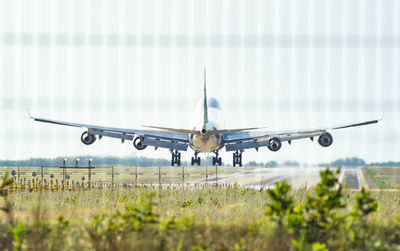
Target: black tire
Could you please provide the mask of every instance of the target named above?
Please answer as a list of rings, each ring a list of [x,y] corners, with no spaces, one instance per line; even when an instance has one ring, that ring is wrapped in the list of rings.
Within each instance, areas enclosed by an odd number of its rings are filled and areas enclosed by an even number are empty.
[[[96,140],[96,139],[95,135],[91,134],[87,132],[83,132],[81,136],[81,140],[83,144],[88,145],[89,145],[93,144]]]
[[[200,167],[201,160],[202,159],[198,158],[198,164]]]
[[[191,165],[193,166],[195,162],[195,160],[193,156],[191,159]]]

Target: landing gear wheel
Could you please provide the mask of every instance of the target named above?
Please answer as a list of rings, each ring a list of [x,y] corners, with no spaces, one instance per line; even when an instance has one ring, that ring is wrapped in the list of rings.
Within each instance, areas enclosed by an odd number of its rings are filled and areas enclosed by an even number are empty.
[[[174,151],[172,151],[171,167],[172,165],[173,167],[176,163],[179,167],[181,164],[181,153],[180,153],[176,150]]]
[[[233,167],[237,166],[235,165],[238,164],[240,168],[242,165],[242,151],[236,151],[236,153],[233,153]]]
[[[192,157],[191,162],[192,167],[194,164],[198,164],[200,167],[200,161],[201,163],[200,159],[201,158],[197,156],[198,154],[197,150],[196,152],[195,150],[195,155],[196,156]]]
[[[217,152],[215,152],[216,156],[214,157],[213,157],[212,161],[212,165],[216,165],[217,164],[221,166],[222,164],[222,158],[217,156],[220,154]]]

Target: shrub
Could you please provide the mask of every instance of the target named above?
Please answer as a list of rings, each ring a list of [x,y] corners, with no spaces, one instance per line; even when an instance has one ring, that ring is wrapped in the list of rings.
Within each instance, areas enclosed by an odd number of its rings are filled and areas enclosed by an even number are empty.
[[[270,220],[277,223],[280,230],[276,232],[282,235],[282,230],[291,235],[293,245],[300,250],[328,250],[328,248],[335,248],[347,246],[352,249],[368,250],[382,247],[382,240],[371,238],[374,233],[375,229],[368,225],[367,217],[372,213],[377,211],[379,206],[376,200],[370,196],[370,193],[363,188],[357,195],[355,204],[349,214],[345,213],[343,209],[345,206],[343,200],[343,187],[338,181],[338,175],[341,173],[339,168],[335,173],[328,168],[320,172],[321,180],[314,188],[311,194],[307,192],[305,206],[300,202],[295,206],[293,199],[289,194],[290,190],[290,185],[283,181],[279,183],[275,183],[275,187],[268,190],[268,195],[270,199],[265,211],[265,216]]]

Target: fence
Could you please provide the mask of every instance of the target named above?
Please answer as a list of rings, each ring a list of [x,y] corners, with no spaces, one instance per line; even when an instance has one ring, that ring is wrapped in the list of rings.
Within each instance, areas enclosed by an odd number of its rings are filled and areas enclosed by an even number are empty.
[[[239,171],[239,168],[227,167],[210,166],[180,167],[139,167],[117,166],[100,166],[96,167],[89,164],[88,166],[64,166],[20,167],[4,167],[0,168],[0,177],[9,172],[13,179],[13,184],[9,189],[10,192],[23,191],[37,191],[41,190],[64,191],[66,190],[71,191],[78,189],[85,189],[111,187],[135,187],[139,186],[148,187],[191,187],[217,185],[223,175]]]

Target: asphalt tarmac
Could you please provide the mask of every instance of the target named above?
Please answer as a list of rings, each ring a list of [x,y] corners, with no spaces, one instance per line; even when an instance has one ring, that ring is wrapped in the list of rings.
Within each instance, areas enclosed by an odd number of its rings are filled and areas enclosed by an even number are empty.
[[[273,186],[275,182],[278,182],[285,179],[294,188],[300,188],[305,187],[309,188],[316,185],[320,180],[319,172],[325,169],[324,167],[279,167],[277,168],[261,168],[228,174],[219,175],[217,181],[219,184],[236,184],[244,187],[255,188],[268,188]],[[339,181],[344,184],[346,184],[347,189],[360,189],[362,185],[363,174],[360,168],[343,168],[339,177]],[[215,183],[216,179],[208,180],[211,183]],[[201,180],[197,182],[206,183],[205,180]]]
[[[341,182],[345,184],[347,189],[361,189],[362,187],[362,178],[363,174],[360,168],[347,168],[347,169],[343,169],[343,173]]]
[[[278,168],[260,168],[237,172],[229,174],[224,174],[218,175],[218,183],[225,184],[235,184],[246,187],[257,188],[267,188],[273,186],[275,182],[278,182],[282,180],[285,180],[293,186],[293,187],[298,188],[306,186],[306,187],[315,185],[319,180],[319,172],[324,168],[314,167],[280,167]],[[205,182],[205,180],[202,180],[198,182]],[[216,180],[208,180],[214,182]]]

